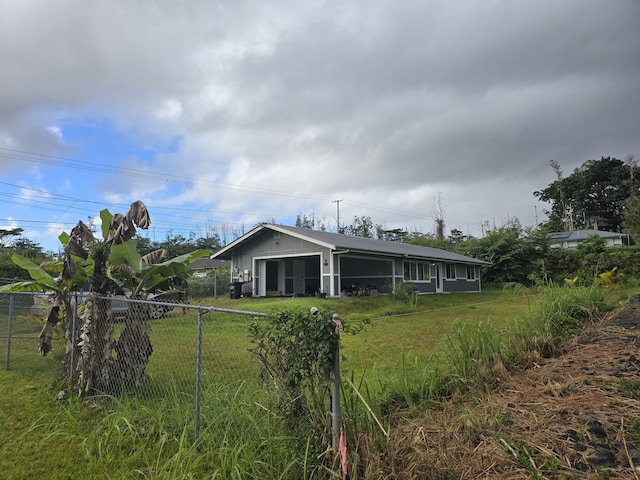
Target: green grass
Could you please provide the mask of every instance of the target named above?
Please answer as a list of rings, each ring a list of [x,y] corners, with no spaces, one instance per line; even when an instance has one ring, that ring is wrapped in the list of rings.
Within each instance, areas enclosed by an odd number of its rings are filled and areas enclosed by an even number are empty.
[[[308,478],[319,461],[309,448],[311,439],[287,431],[258,380],[259,366],[251,359],[248,326],[253,318],[214,312],[203,315],[203,388],[202,419],[199,450],[194,447],[195,374],[197,338],[197,313],[172,312],[167,318],[152,322],[153,354],[147,369],[150,379],[141,395],[132,399],[109,399],[87,403],[74,397],[60,402],[53,399],[62,386],[58,372],[64,346],[59,340],[49,357],[38,357],[35,338],[12,342],[12,371],[0,370],[0,431],[4,432],[0,448],[0,471],[9,478],[103,478]],[[382,416],[394,398],[411,407],[443,387],[432,372],[447,365],[435,358],[444,354],[447,339],[455,339],[462,325],[471,336],[456,339],[460,347],[457,368],[462,368],[479,342],[487,346],[482,354],[489,358],[496,347],[492,333],[511,329],[522,318],[532,318],[540,312],[536,297],[520,296],[494,288],[479,294],[422,295],[414,306],[385,297],[337,299],[294,298],[205,299],[210,306],[264,312],[294,308],[308,309],[314,306],[339,313],[347,325],[371,320],[360,334],[343,336],[343,367],[374,413]],[[348,431],[357,435],[379,428],[368,414],[362,413],[362,404],[350,387],[343,384],[345,414],[349,419]],[[37,337],[38,322],[24,316],[16,321],[31,325]],[[622,302],[631,292],[617,291],[610,297]],[[325,471],[315,470],[314,479],[329,476]],[[0,338],[0,353],[5,354],[6,342]],[[0,318],[0,337],[5,332]]]

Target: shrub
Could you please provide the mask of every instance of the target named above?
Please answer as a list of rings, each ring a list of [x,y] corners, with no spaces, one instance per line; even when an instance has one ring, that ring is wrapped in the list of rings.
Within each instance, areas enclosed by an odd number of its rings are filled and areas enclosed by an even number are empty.
[[[331,434],[325,413],[329,411],[331,379],[334,356],[339,344],[339,334],[330,314],[319,310],[316,314],[300,310],[279,312],[270,316],[267,320],[256,320],[250,327],[251,340],[255,347],[250,349],[262,367],[261,375],[265,386],[273,393],[289,424],[295,430],[312,431],[320,446],[326,444]]]

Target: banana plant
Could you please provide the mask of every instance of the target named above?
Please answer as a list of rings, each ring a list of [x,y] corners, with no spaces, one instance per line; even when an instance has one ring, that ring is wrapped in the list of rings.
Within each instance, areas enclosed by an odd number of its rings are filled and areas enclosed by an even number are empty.
[[[566,278],[565,277],[564,282],[566,286],[574,287],[576,286],[579,279],[579,277],[577,276],[573,278]]]
[[[618,271],[618,267],[614,267],[612,270],[604,272],[598,275],[597,280],[600,283],[608,286],[611,288],[615,287],[615,286],[620,279],[624,277],[624,273]]]
[[[78,393],[82,395],[96,390],[114,394],[122,390],[122,386],[139,387],[146,378],[144,371],[153,350],[149,336],[150,330],[144,317],[129,315],[118,341],[114,337],[114,318],[107,295],[124,295],[145,299],[151,293],[167,295],[182,293],[190,272],[188,265],[196,259],[211,254],[206,250],[198,250],[166,261],[166,251],[157,251],[143,257],[137,252],[136,227],[146,229],[151,223],[146,207],[140,200],[132,203],[127,214],[112,214],[105,209],[100,212],[103,240],[96,239],[90,229],[81,220],[68,235],[65,231],[58,237],[64,247],[64,260],[39,266],[17,254],[11,259],[30,274],[31,280],[4,286],[0,291],[34,291],[51,292],[54,298],[52,307],[40,336],[40,354],[50,352],[53,328],[62,320],[67,340],[67,355],[73,350],[78,359]],[[74,336],[69,328],[72,312],[71,297],[73,292],[89,282],[89,292],[80,319],[79,335]],[[63,308],[67,315],[60,315]]]

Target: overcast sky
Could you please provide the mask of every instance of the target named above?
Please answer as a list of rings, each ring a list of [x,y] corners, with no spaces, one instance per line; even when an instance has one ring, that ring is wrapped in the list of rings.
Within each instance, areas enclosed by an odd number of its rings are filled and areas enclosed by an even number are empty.
[[[0,0],[0,228],[23,227],[26,235],[51,249],[58,234],[106,207],[113,213],[122,212],[137,198],[149,206],[152,224],[149,235],[160,241],[169,229],[184,235],[222,225],[248,229],[262,220],[293,224],[297,214],[313,215],[334,231],[338,204],[343,225],[362,215],[388,227],[434,231],[433,209],[440,197],[448,233],[453,227],[478,236],[481,222],[499,225],[514,216],[526,227],[545,218],[533,192],[547,187],[556,177],[548,162],[556,159],[567,176],[589,158],[640,156],[640,2],[636,0],[515,0],[283,1],[223,0],[160,1]]]

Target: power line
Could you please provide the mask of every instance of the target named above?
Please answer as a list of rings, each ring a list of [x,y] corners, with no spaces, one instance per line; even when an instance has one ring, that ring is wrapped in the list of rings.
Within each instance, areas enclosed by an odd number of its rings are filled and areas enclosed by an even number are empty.
[[[0,147],[0,157],[37,163],[58,167],[103,173],[135,178],[180,184],[206,184],[225,189],[278,196],[291,197],[325,201],[330,198],[324,196],[311,194],[307,192],[281,191],[220,182],[198,178],[194,178],[165,173],[159,173],[152,171],[120,166],[115,167],[110,165],[64,157],[4,148]],[[378,205],[359,202],[349,199],[351,203],[371,210],[423,219],[425,214],[385,208]],[[221,212],[211,211],[214,213],[273,216],[272,214],[241,212]],[[290,215],[275,215],[275,217],[290,217]]]
[[[214,185],[221,188],[274,195],[312,198],[326,201],[327,197],[316,195],[311,195],[307,192],[301,193],[289,191],[280,191],[220,182],[198,178],[188,177],[165,173],[159,173],[152,171],[119,166],[116,167],[95,162],[81,161],[69,158],[35,153],[9,149],[0,147],[0,157],[16,160],[21,160],[65,168],[112,174],[121,176],[182,184],[189,184],[196,183]]]

